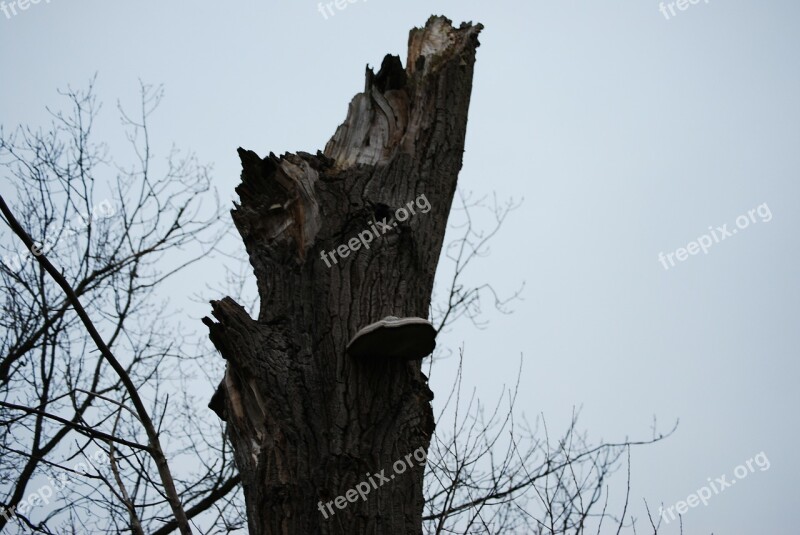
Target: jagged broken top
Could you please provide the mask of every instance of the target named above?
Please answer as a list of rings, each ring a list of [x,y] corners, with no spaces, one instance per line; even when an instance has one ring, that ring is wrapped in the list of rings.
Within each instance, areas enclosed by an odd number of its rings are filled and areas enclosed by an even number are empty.
[[[432,16],[424,27],[410,30],[406,68],[398,56],[386,55],[377,74],[370,68],[366,69],[365,90],[351,100],[345,122],[339,126],[322,153],[315,156],[306,153],[286,154],[279,157],[271,153],[263,159],[253,151],[239,150],[243,168],[241,184],[236,188],[240,201],[232,212],[233,219],[249,250],[257,250],[254,241],[265,240],[276,256],[280,250],[302,263],[322,224],[318,202],[313,192],[321,172],[337,172],[360,164],[377,166],[387,164],[400,154],[415,156],[418,150],[431,144],[432,132],[447,121],[441,116],[451,114],[453,87],[460,84],[470,87],[458,93],[467,95],[458,105],[464,105],[464,121],[471,84],[471,72],[482,24],[464,23],[457,29],[447,17]]]
[[[467,55],[474,57],[475,50],[479,45],[478,36],[484,25],[464,23],[458,28],[453,28],[452,21],[442,16],[432,16],[424,27],[410,30],[407,61],[404,70],[398,56],[386,55],[377,76],[367,67],[365,90],[354,97],[349,106],[347,118],[327,144],[324,153],[334,160],[336,167],[346,168],[356,164],[373,165],[388,162],[399,150],[413,155],[419,132],[434,115],[424,106],[411,109],[410,104],[414,99],[412,93],[419,90],[446,65],[451,65],[454,59],[463,66]]]

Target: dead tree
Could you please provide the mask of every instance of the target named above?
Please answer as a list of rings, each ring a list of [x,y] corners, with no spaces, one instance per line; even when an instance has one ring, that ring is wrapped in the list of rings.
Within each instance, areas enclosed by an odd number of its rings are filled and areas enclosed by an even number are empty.
[[[386,56],[377,75],[368,67],[364,91],[351,101],[346,119],[322,152],[261,156],[239,149],[243,169],[233,219],[244,242],[257,280],[261,306],[256,320],[230,298],[212,302],[214,320],[205,318],[213,342],[227,362],[226,374],[211,405],[227,422],[243,484],[250,534],[366,533],[395,534],[421,533],[424,465],[418,464],[371,490],[366,499],[349,500],[343,508],[323,506],[382,473],[388,479],[396,462],[429,445],[434,424],[430,402],[433,396],[419,361],[375,357],[357,361],[346,354],[347,341],[361,328],[386,316],[428,317],[434,276],[462,161],[475,57],[481,25],[463,24],[457,29],[444,17],[431,17],[424,28],[411,30],[406,68],[397,56]],[[431,210],[401,219],[400,210],[423,194]],[[369,230],[376,239],[359,246],[359,234]]]

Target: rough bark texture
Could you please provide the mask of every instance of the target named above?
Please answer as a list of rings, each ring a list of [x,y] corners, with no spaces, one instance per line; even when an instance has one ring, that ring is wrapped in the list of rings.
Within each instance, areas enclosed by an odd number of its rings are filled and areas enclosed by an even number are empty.
[[[347,117],[322,152],[261,156],[239,149],[243,169],[233,219],[245,243],[258,283],[261,303],[257,321],[230,298],[212,303],[214,320],[205,317],[213,342],[227,362],[227,372],[211,405],[227,422],[243,484],[251,534],[415,534],[421,532],[423,469],[419,463],[368,494],[325,518],[319,507],[383,470],[388,478],[394,464],[421,447],[427,450],[434,427],[430,402],[433,397],[419,361],[354,360],[345,354],[346,344],[360,328],[387,315],[427,317],[434,278],[462,159],[476,48],[481,25],[464,24],[457,29],[444,17],[431,17],[425,28],[411,30],[406,68],[397,56],[386,56],[377,75],[367,68],[365,90],[351,101]],[[327,267],[320,255],[349,241],[385,217],[391,229],[380,237]],[[399,222],[392,218],[397,209],[424,195],[432,209]]]

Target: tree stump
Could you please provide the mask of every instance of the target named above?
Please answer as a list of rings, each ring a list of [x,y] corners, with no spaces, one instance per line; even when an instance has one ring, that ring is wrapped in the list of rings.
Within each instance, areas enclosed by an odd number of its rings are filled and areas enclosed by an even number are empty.
[[[261,302],[257,320],[230,298],[212,302],[213,319],[203,318],[213,342],[227,362],[226,374],[211,405],[226,422],[244,489],[250,534],[409,534],[422,532],[424,464],[410,454],[427,451],[434,428],[430,390],[419,360],[349,358],[345,351],[349,340],[361,328],[388,315],[428,317],[433,282],[462,160],[476,51],[482,25],[463,24],[457,29],[445,17],[431,17],[424,28],[411,30],[406,68],[397,56],[386,56],[377,75],[367,67],[365,90],[352,98],[346,118],[322,152],[261,156],[239,148],[243,171],[232,218],[245,244],[256,278]],[[408,205],[425,197],[430,210]],[[401,221],[401,208],[417,210]],[[364,495],[351,499],[358,485]],[[374,238],[365,244],[368,229]]]

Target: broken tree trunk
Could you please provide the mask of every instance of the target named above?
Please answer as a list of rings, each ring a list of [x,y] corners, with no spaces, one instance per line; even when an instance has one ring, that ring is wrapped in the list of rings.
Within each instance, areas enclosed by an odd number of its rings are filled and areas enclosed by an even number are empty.
[[[210,406],[226,420],[244,490],[250,534],[408,534],[421,532],[423,467],[420,458],[429,445],[434,426],[430,391],[419,360],[354,359],[344,352],[349,340],[361,328],[388,315],[427,317],[434,278],[463,153],[476,49],[481,25],[464,24],[456,29],[446,17],[432,17],[423,29],[411,30],[406,68],[397,56],[386,56],[377,75],[367,68],[365,90],[351,101],[346,119],[321,153],[260,157],[253,152],[239,149],[243,169],[233,219],[244,241],[257,281],[261,304],[257,321],[229,297],[212,303],[214,320],[204,318],[215,346],[227,361],[226,375]],[[358,486],[362,495],[347,493]]]

